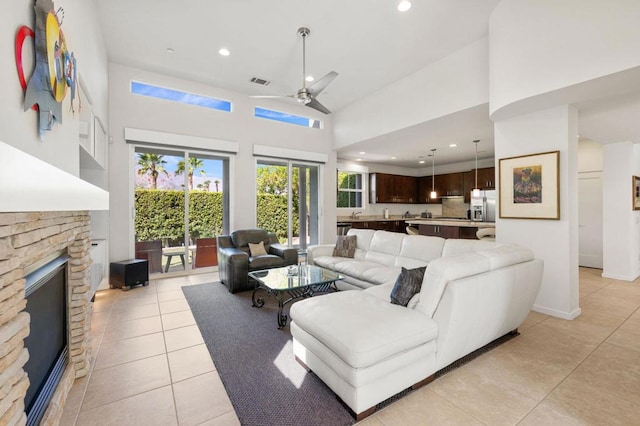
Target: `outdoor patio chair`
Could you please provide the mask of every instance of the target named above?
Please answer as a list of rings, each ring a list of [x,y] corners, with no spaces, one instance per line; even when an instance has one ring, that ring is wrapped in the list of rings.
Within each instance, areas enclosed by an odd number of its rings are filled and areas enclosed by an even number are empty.
[[[217,249],[217,241],[215,237],[211,238],[202,238],[196,239],[196,249],[195,253],[194,266],[197,268],[210,266],[214,266],[218,264]]]
[[[158,240],[146,241],[140,241],[135,243],[135,259],[144,259],[148,260],[149,269],[149,273],[162,272],[162,242],[159,238]]]

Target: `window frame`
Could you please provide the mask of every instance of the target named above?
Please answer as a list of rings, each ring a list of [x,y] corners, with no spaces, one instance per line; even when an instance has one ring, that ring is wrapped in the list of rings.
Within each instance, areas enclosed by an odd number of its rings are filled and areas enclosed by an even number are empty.
[[[339,212],[349,210],[351,211],[356,210],[363,210],[366,208],[367,198],[367,179],[368,173],[363,170],[356,170],[352,168],[342,168],[338,167],[336,170],[336,207]],[[339,188],[339,183],[338,174],[341,173],[345,173],[357,175],[361,175],[362,189]],[[360,193],[362,205],[360,206],[356,206],[342,207],[338,206],[338,200],[340,192],[349,193]]]

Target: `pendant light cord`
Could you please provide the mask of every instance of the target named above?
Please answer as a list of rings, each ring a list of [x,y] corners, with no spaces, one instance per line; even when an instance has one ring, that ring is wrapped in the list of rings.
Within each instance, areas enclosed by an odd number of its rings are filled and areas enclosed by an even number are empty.
[[[475,189],[478,189],[477,181],[478,167],[478,144],[479,140],[474,140],[475,148]]]

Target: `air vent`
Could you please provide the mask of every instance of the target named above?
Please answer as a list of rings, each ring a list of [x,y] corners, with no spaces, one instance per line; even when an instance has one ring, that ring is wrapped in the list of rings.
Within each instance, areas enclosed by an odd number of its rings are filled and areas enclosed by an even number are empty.
[[[268,81],[260,78],[254,77],[250,79],[250,82],[265,86],[267,86],[271,83]]]

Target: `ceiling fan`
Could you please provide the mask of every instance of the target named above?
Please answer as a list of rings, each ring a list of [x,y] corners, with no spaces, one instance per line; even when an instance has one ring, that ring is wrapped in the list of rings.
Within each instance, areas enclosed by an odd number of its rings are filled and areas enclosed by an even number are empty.
[[[298,90],[295,94],[289,95],[277,95],[273,96],[269,95],[262,95],[250,96],[253,98],[292,98],[303,104],[326,114],[330,114],[332,112],[319,102],[316,98],[339,74],[333,70],[320,79],[308,87],[306,87],[306,38],[310,33],[310,28],[302,27],[298,29],[297,34],[303,38],[303,47],[302,88]]]

